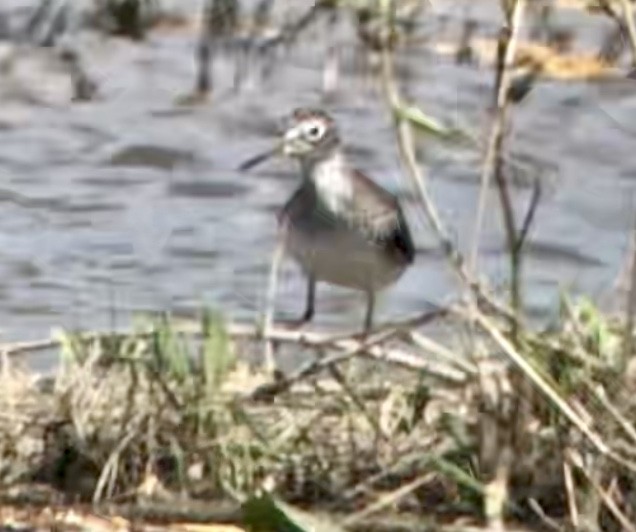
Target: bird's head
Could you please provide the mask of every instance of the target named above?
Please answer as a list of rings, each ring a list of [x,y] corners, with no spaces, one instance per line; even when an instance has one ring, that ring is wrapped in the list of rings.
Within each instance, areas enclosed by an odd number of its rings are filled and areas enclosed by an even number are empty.
[[[275,155],[281,154],[298,159],[302,162],[311,164],[328,158],[340,147],[340,141],[338,132],[334,121],[328,114],[320,110],[308,108],[298,108],[292,114],[282,137],[275,147],[253,157],[240,164],[239,170],[247,170],[257,165]]]
[[[294,111],[282,141],[282,150],[285,155],[303,160],[318,160],[329,157],[340,144],[339,135],[334,121],[328,114],[320,110],[305,108],[301,108]]]

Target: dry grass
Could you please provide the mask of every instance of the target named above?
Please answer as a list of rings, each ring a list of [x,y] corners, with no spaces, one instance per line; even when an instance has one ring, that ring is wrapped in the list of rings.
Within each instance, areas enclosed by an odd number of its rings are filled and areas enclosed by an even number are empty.
[[[440,368],[449,363],[441,354],[430,370],[396,363],[391,353],[407,351],[420,358],[423,332],[398,335],[377,345],[388,354],[381,368],[356,355],[317,370],[263,396],[264,375],[238,361],[261,348],[257,332],[238,325],[224,327],[215,319],[179,330],[165,320],[141,334],[97,336],[87,340],[72,336],[61,337],[61,365],[55,377],[47,381],[34,378],[6,358],[3,366],[0,427],[0,470],[3,500],[50,504],[85,500],[135,518],[135,509],[152,503],[160,520],[211,520],[215,514],[200,512],[200,501],[230,501],[238,506],[265,485],[281,499],[331,515],[352,529],[390,515],[396,528],[403,519],[479,522],[483,514],[484,487],[481,476],[488,445],[499,445],[482,432],[483,418],[491,413],[487,404],[509,404],[515,394],[497,337],[509,335],[503,323],[491,315],[497,335],[485,331],[478,351],[469,353],[446,346],[458,359],[452,380]],[[591,521],[610,531],[623,518],[628,524],[635,516],[636,428],[632,424],[636,410],[631,381],[624,379],[621,323],[607,322],[588,301],[573,305],[564,301],[563,321],[553,332],[523,334],[523,355],[562,403],[539,394],[525,433],[524,453],[514,457],[506,513],[530,524],[554,522],[558,528],[575,519]],[[346,351],[342,339],[324,338],[320,349],[317,334],[308,333],[309,343],[283,330],[273,330],[270,339],[279,347],[312,343],[322,358]],[[576,423],[581,423],[601,444],[600,448]],[[460,306],[450,312],[452,321],[463,313]],[[564,412],[565,405],[573,410],[574,422]],[[568,491],[567,470],[575,486]]]

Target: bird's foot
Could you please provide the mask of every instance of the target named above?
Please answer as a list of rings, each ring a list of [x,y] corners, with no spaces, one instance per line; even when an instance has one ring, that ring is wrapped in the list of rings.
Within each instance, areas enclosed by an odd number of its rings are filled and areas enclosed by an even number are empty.
[[[365,327],[365,329],[359,332],[354,334],[352,338],[361,343],[363,343],[367,341],[370,336],[373,332],[371,329],[366,329]]]
[[[288,320],[281,322],[284,327],[291,330],[295,330],[300,329],[307,325],[311,321],[313,317],[313,312],[309,311],[305,311],[299,318]]]
[[[290,329],[293,330],[301,329],[311,322],[311,318],[304,316],[285,322],[285,326]]]

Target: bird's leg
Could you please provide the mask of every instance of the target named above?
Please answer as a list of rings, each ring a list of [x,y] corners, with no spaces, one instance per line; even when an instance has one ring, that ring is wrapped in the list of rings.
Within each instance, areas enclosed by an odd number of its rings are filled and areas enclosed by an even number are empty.
[[[316,280],[313,274],[308,275],[307,287],[306,304],[305,309],[301,317],[288,322],[291,328],[299,328],[311,321],[314,315],[315,307],[315,302]]]
[[[365,319],[364,324],[364,329],[363,334],[366,335],[370,332],[372,325],[373,317],[375,302],[375,292],[372,290],[367,290],[367,307]]]
[[[314,275],[310,274],[308,277],[307,291],[306,304],[305,310],[303,314],[301,319],[303,323],[311,321],[314,315],[315,309],[315,302],[316,280]]]

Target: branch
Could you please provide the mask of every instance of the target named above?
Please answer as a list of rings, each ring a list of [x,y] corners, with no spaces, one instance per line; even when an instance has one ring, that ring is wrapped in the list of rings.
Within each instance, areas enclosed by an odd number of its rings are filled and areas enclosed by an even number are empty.
[[[470,258],[469,270],[474,273],[476,269],[480,237],[487,200],[491,176],[502,146],[507,114],[508,95],[511,79],[511,69],[516,53],[520,29],[526,4],[525,0],[516,0],[509,24],[503,30],[506,34],[503,44],[505,48],[500,55],[501,59],[498,66],[496,84],[496,98],[495,119],[490,133],[485,160],[482,169],[480,191],[477,214],[473,236],[473,245]]]
[[[533,190],[529,205],[520,231],[516,239],[514,253],[519,254],[522,250],[530,228],[531,227],[540,201],[542,190],[540,181],[537,178],[534,183]]]

